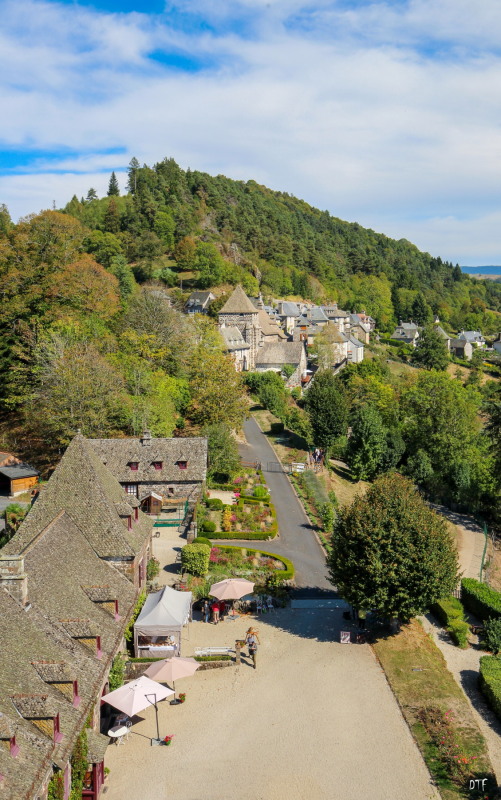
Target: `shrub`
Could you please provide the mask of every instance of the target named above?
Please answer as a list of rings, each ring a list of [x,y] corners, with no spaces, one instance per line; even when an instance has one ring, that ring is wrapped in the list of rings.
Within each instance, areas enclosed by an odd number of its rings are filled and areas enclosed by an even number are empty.
[[[464,649],[468,647],[469,626],[464,619],[464,610],[462,604],[457,598],[451,596],[437,601],[431,606],[431,610],[446,627],[454,642],[458,646]]]
[[[501,720],[501,658],[494,656],[482,656],[480,659],[479,685],[490,706]]]
[[[206,545],[210,547],[212,546],[210,539],[200,536],[196,536],[192,542],[192,544],[202,544]]]
[[[211,498],[206,501],[206,504],[209,509],[218,510],[222,510],[223,508],[223,503],[221,499],[219,498]]]
[[[282,422],[272,422],[270,426],[270,432],[273,434],[280,434],[284,432],[284,423]]]
[[[231,506],[225,506],[224,509],[222,519],[222,527],[223,531],[227,532],[231,532],[231,524],[232,510]]]
[[[159,560],[153,557],[149,559],[147,564],[146,573],[147,580],[150,581],[154,579],[159,574],[160,570],[160,565]]]
[[[474,579],[462,579],[462,600],[465,607],[472,613],[484,621],[490,618],[497,618],[501,617],[501,594],[488,586]]]
[[[432,605],[431,610],[442,623],[447,626],[453,618],[462,620],[464,617],[464,610],[460,600],[452,596],[437,601]]]
[[[124,682],[125,668],[125,661],[119,653],[113,660],[108,678],[109,686],[109,691],[112,691],[122,686]]]
[[[210,520],[205,520],[202,524],[202,531],[212,533],[216,531],[216,523]]]
[[[196,544],[192,543],[184,546],[181,551],[181,561],[183,572],[187,572],[192,575],[201,577],[208,573],[210,550],[210,546],[203,544]]]
[[[329,533],[332,532],[333,527],[335,519],[335,512],[332,505],[329,501],[328,503],[322,503],[319,509],[320,515],[322,519],[322,524],[325,532]]]
[[[469,644],[468,638],[469,634],[469,627],[466,621],[457,618],[451,620],[447,628],[447,629],[456,645],[463,649],[468,648]]]
[[[491,618],[485,624],[485,641],[489,650],[491,650],[496,656],[501,651],[501,618]]]
[[[223,531],[215,532],[213,538],[216,539],[226,540],[231,539],[244,540],[266,540],[269,538],[274,538],[276,531],[272,528],[267,531]]]
[[[262,499],[267,499],[269,496],[267,488],[264,486],[259,485],[254,488],[253,495],[255,498]]]

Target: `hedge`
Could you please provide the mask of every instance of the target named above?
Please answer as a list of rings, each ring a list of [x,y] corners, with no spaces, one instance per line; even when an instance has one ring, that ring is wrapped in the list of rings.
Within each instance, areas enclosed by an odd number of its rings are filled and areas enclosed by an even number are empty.
[[[464,619],[464,610],[462,605],[458,598],[451,596],[437,601],[430,607],[432,611],[445,626],[455,644],[465,650],[469,645],[469,625]]]
[[[254,553],[276,559],[281,562],[285,566],[285,570],[278,570],[273,573],[283,581],[293,579],[295,572],[295,568],[293,562],[281,555],[272,552],[250,548],[246,548],[233,546],[222,546],[220,549],[224,551],[230,551],[238,549],[245,549],[247,553]]]
[[[270,505],[270,500],[269,495],[265,498],[258,498],[254,496],[244,495],[246,494],[240,494],[238,504],[242,503],[243,506],[244,503],[253,504],[261,504],[265,506]]]
[[[208,537],[196,536],[191,543],[194,544],[204,544],[209,546],[210,547],[212,546],[209,538]]]
[[[258,540],[262,541],[275,538],[276,534],[276,530],[271,529],[268,531],[232,531],[228,532],[222,531],[217,531],[213,533],[208,533],[207,538],[212,540],[215,539],[233,539]]]
[[[206,500],[206,504],[209,509],[222,510],[223,506],[223,501],[219,498],[209,498]]]
[[[472,613],[484,621],[490,618],[497,618],[501,617],[501,593],[496,591],[485,584],[473,579],[464,578],[461,583],[462,587],[462,591],[461,595],[464,606]]]
[[[226,661],[232,661],[232,656],[228,654],[218,654],[220,655],[198,656],[192,657],[198,662]]]
[[[482,656],[480,660],[479,685],[481,690],[490,706],[497,716],[501,719],[501,658],[494,656]]]

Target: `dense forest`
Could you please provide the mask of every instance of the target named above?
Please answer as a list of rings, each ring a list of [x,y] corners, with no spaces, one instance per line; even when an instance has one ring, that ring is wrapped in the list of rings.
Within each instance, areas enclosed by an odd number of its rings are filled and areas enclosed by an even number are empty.
[[[396,241],[313,208],[292,196],[271,191],[253,182],[244,183],[182,169],[170,158],[150,168],[132,160],[128,175],[128,193],[121,197],[116,176],[111,175],[107,197],[99,198],[92,188],[84,199],[73,198],[63,210],[44,211],[13,224],[5,206],[0,207],[0,440],[2,448],[11,449],[48,472],[78,428],[91,437],[136,435],[147,426],[157,436],[188,435],[202,431],[211,436],[212,452],[228,453],[232,445],[230,429],[240,428],[248,407],[246,387],[225,351],[214,319],[183,314],[184,301],[193,288],[216,288],[215,310],[236,282],[251,294],[337,301],[345,309],[365,310],[377,319],[379,331],[388,331],[400,316],[425,324],[437,313],[448,330],[479,329],[486,334],[500,331],[501,285],[464,276],[459,267],[424,253],[405,240]],[[341,376],[318,378],[305,399],[288,392],[277,375],[246,376],[249,389],[304,440],[346,458],[355,477],[371,480],[391,468],[405,472],[431,496],[491,515],[499,505],[499,384],[493,380],[481,385],[479,363],[466,381],[443,372],[449,359],[398,377],[388,372],[383,355],[372,363],[347,368]]]

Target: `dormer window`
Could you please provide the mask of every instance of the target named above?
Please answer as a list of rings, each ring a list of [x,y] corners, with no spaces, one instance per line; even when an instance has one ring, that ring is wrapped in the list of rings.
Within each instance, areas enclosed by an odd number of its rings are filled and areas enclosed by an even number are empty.
[[[59,713],[53,718],[54,724],[54,741],[55,743],[59,743],[63,740],[63,736],[60,731],[60,724]]]
[[[179,469],[187,469],[187,461],[185,460],[180,460],[177,462]]]
[[[129,466],[132,471],[137,471],[139,466],[139,463],[134,461],[133,462],[129,462]]]
[[[18,745],[16,743],[16,738],[14,734],[10,739],[9,744],[9,748],[10,754],[14,759],[19,753],[20,749]]]
[[[163,467],[163,462],[161,461],[154,461],[153,464],[154,469],[157,470],[161,470]]]
[[[132,516],[130,515],[128,516],[127,517],[127,528],[129,531],[132,530]]]

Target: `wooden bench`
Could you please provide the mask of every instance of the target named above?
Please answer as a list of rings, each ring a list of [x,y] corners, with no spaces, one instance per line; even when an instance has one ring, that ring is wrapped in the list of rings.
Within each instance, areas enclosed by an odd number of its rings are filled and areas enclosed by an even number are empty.
[[[227,655],[233,652],[232,648],[226,647],[201,647],[199,648],[195,648],[195,656],[204,656],[223,655]]]

